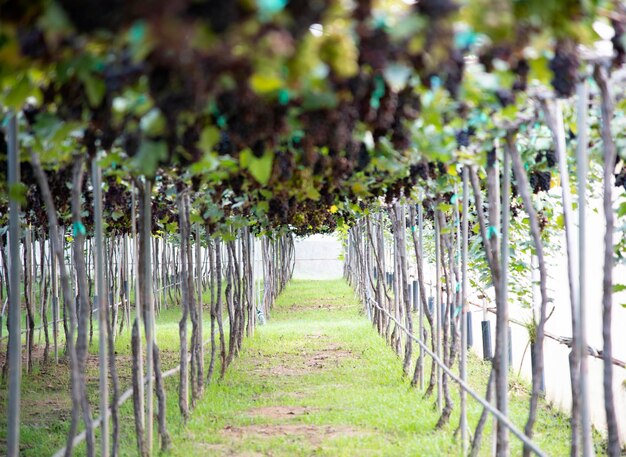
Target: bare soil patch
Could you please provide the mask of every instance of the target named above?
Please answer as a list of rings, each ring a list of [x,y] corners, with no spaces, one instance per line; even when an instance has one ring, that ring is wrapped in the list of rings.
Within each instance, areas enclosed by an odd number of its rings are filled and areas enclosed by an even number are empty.
[[[250,437],[259,438],[270,438],[280,436],[297,436],[305,439],[314,445],[319,445],[323,440],[342,437],[351,436],[363,435],[364,431],[348,426],[315,425],[307,424],[256,424],[245,426],[226,426],[222,431],[222,435],[236,439],[242,439]]]
[[[202,451],[204,455],[222,456],[233,457],[257,457],[265,455],[254,451],[239,451],[225,444],[199,443],[199,447]]]
[[[315,408],[304,407],[300,406],[268,406],[266,407],[262,407],[250,409],[246,414],[252,417],[262,417],[272,419],[281,419],[290,418],[298,416],[307,415],[316,410]]]
[[[311,371],[305,368],[299,367],[293,367],[281,365],[276,366],[268,367],[259,367],[254,369],[253,372],[263,377],[290,376],[300,376],[307,375]]]
[[[325,369],[335,366],[339,366],[342,361],[349,359],[353,359],[358,357],[351,351],[336,345],[330,345],[325,348],[320,349],[314,352],[302,352],[300,356],[273,366],[267,366],[260,361],[253,371],[262,376],[301,376],[309,374],[314,371]]]
[[[345,359],[354,358],[355,356],[352,351],[344,349],[336,345],[332,345],[323,349],[322,349],[307,360],[306,365],[313,368],[325,368],[330,365],[339,365],[339,363]]]
[[[308,310],[327,310],[329,311],[339,309],[343,309],[347,307],[343,305],[334,305],[325,303],[325,304],[300,305],[294,305],[286,309],[291,312],[300,312]]]
[[[305,335],[305,338],[308,339],[327,339],[328,337],[328,335],[320,333],[315,333],[313,334],[309,334]]]
[[[343,297],[342,297],[335,300],[331,299],[319,300],[308,300],[305,302],[297,303],[293,303],[285,310],[293,312],[299,312],[305,310],[317,310],[322,309],[327,310],[344,309],[351,306],[346,304],[345,306]]]

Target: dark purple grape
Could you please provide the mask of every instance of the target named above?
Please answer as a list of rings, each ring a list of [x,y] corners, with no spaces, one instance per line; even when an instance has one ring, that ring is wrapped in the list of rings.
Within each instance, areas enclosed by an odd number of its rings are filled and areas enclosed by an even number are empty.
[[[553,73],[553,77],[551,83],[558,97],[563,98],[568,98],[574,94],[576,85],[578,73],[579,61],[575,43],[570,40],[562,40],[557,43],[554,56],[549,63],[549,68]]]
[[[538,171],[536,170],[530,173],[529,182],[534,194],[536,194],[542,191],[550,191],[551,175],[551,171]]]
[[[366,146],[365,143],[360,143],[357,159],[357,166],[355,167],[355,171],[362,171],[370,164],[371,158]]]
[[[460,7],[452,0],[419,0],[415,5],[416,10],[432,19],[438,19],[443,18],[456,11]]]
[[[511,105],[515,103],[515,97],[514,93],[510,90],[504,89],[497,89],[495,93],[497,99],[501,106],[504,107]]]
[[[131,0],[111,0],[104,2],[97,0],[59,0],[59,4],[65,11],[67,15],[79,33],[89,33],[99,29],[103,29],[112,31],[116,31],[125,25],[130,23],[137,18],[135,11],[137,5]]]
[[[470,136],[466,128],[461,130],[458,130],[455,135],[457,144],[460,147],[468,147],[470,144]]]
[[[618,187],[623,186],[625,190],[626,188],[626,167],[622,166],[620,172],[615,175],[615,186]]]
[[[195,17],[205,19],[209,24],[213,32],[220,34],[224,32],[235,22],[239,20],[241,12],[237,1],[211,0],[201,0],[192,2],[188,7],[186,14],[190,17],[195,18]]]
[[[235,152],[233,145],[227,132],[221,130],[220,135],[220,139],[215,148],[216,152],[221,155],[231,155]]]
[[[251,150],[252,152],[255,157],[260,158],[264,155],[265,149],[265,145],[263,141],[262,140],[258,140],[252,145]]]
[[[18,39],[21,54],[32,59],[42,59],[48,57],[48,50],[43,31],[37,27],[18,28]]]

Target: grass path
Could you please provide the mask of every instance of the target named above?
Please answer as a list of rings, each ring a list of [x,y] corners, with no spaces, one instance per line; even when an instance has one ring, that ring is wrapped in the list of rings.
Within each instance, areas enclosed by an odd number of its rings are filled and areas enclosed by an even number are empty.
[[[205,456],[438,456],[460,455],[459,443],[452,437],[458,418],[458,388],[451,386],[455,407],[450,427],[435,431],[438,414],[433,408],[434,398],[424,399],[420,391],[411,388],[401,369],[402,363],[364,317],[351,289],[340,281],[292,281],[278,300],[268,324],[257,328],[255,336],[244,340],[242,353],[234,361],[223,380],[207,387],[186,425],[181,419],[178,409],[178,375],[167,379],[167,423],[174,443],[167,455],[186,457]],[[64,445],[71,411],[67,364],[36,365],[35,372],[22,378],[21,455],[37,457],[51,454]],[[565,416],[542,403],[539,409],[535,435],[539,445],[550,456],[568,456],[569,427]],[[161,313],[157,322],[157,332],[164,370],[178,364],[178,324],[180,309],[173,307]],[[120,456],[137,456],[132,404],[129,400],[120,410]],[[522,429],[528,410],[528,386],[512,376],[510,387],[510,411],[514,422]],[[116,342],[120,386],[124,391],[130,384],[131,371],[129,337],[125,332]],[[87,366],[87,383],[94,416],[98,415],[98,358],[91,354]],[[483,391],[490,365],[470,356],[469,381],[479,391]],[[475,401],[467,405],[472,430],[482,409]],[[6,416],[0,414],[0,456],[6,444]],[[487,427],[481,456],[489,455],[491,429]],[[0,410],[6,411],[6,385],[0,385]],[[511,436],[511,455],[521,455],[520,442]],[[606,455],[601,437],[596,433],[596,455]],[[85,456],[85,447],[82,443],[74,455]],[[207,318],[204,323],[204,336],[209,334]],[[91,350],[97,351],[97,340]]]
[[[433,409],[433,399],[423,399],[420,392],[410,388],[407,379],[402,376],[401,362],[359,313],[360,306],[344,281],[293,281],[279,299],[269,324],[258,328],[255,336],[245,341],[241,356],[232,365],[224,381],[210,387],[194,411],[186,427],[177,429],[171,455],[290,456],[434,456],[459,455],[459,443],[451,436],[455,425],[439,431],[433,430],[439,416]],[[551,455],[566,455],[568,434],[565,418],[546,407],[542,407],[537,428],[540,432],[539,438]],[[470,368],[472,377],[483,385],[487,370],[486,364],[476,360]],[[525,393],[517,401],[514,391],[511,410],[520,413],[518,424],[525,419]],[[470,404],[470,419],[477,420],[481,408]],[[519,454],[519,447],[512,436],[515,454]],[[453,424],[458,423],[458,415],[453,415]]]

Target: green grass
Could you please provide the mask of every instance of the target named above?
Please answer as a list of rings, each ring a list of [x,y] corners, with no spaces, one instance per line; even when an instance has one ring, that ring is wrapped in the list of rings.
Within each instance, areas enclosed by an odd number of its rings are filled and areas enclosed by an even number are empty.
[[[219,455],[309,455],[332,456],[354,455],[425,456],[460,455],[460,442],[452,436],[458,420],[458,406],[449,426],[435,431],[438,415],[434,408],[434,398],[424,399],[421,392],[411,388],[401,369],[401,362],[364,318],[351,290],[343,281],[321,282],[293,281],[278,301],[269,325],[259,328],[253,338],[246,341],[245,348],[221,384],[212,385],[185,428],[175,434],[172,456],[202,455],[213,450]],[[550,455],[568,455],[569,429],[566,417],[542,404],[536,428],[539,445]],[[514,421],[522,428],[526,418],[528,399],[526,386],[514,379],[510,407]],[[304,415],[267,417],[251,414],[255,409],[269,406],[306,407],[310,410]],[[483,392],[489,369],[488,365],[472,356],[469,369],[472,384]],[[307,367],[307,361],[329,348],[339,348],[342,354],[319,368]],[[470,424],[474,427],[482,407],[469,399]],[[483,455],[489,455],[490,431],[489,426],[484,438]],[[521,446],[516,438],[511,437],[513,455],[521,454]],[[459,402],[457,389],[452,385],[456,406]],[[283,430],[296,430],[302,433],[286,434]]]
[[[351,289],[342,281],[293,281],[279,298],[267,325],[258,327],[253,337],[245,339],[242,353],[232,364],[224,380],[208,386],[186,425],[181,422],[177,402],[177,375],[167,380],[168,425],[172,440],[171,456],[219,455],[326,456],[427,456],[460,455],[460,442],[453,436],[458,420],[458,389],[451,383],[456,408],[449,426],[435,430],[438,415],[434,407],[434,397],[424,399],[421,391],[412,388],[402,372],[400,360],[366,320]],[[23,377],[22,456],[49,455],[64,444],[69,408],[67,366],[37,367],[34,374]],[[549,456],[569,455],[569,425],[564,415],[542,403],[535,431],[538,444]],[[178,364],[178,310],[173,308],[160,313],[157,332],[165,370]],[[513,378],[510,409],[513,420],[521,429],[526,419],[528,404],[527,385]],[[122,407],[121,455],[136,455],[131,401]],[[122,391],[130,384],[129,337],[122,335],[117,342]],[[484,391],[489,365],[472,356],[469,365],[470,383],[480,392]],[[92,404],[97,404],[97,365],[91,364],[88,375]],[[468,409],[472,430],[481,411],[481,406],[469,398]],[[491,437],[490,426],[486,429],[482,455],[489,455]],[[6,419],[0,415],[0,455],[3,451]],[[512,455],[520,455],[521,447],[517,439],[511,435]],[[0,389],[0,404],[6,408],[6,386]],[[306,414],[284,414],[290,410],[299,413],[306,407]],[[77,449],[77,455],[84,455],[84,445]],[[204,336],[208,337],[208,322],[206,318]],[[281,408],[268,415],[268,407]],[[98,351],[96,340],[91,352]]]

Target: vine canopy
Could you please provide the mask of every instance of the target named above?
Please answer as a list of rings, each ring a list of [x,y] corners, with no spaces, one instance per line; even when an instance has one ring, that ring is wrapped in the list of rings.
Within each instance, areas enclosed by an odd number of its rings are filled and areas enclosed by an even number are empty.
[[[38,152],[61,186],[73,157],[82,153],[100,161],[105,173],[108,229],[126,226],[127,203],[117,195],[128,190],[130,180],[143,176],[156,182],[162,205],[167,206],[170,193],[189,187],[195,192],[194,216],[216,230],[230,223],[248,223],[259,231],[282,227],[300,233],[329,230],[348,222],[373,202],[408,196],[418,188],[426,192],[449,191],[458,174],[456,164],[484,162],[503,121],[514,119],[528,103],[530,92],[549,87],[559,98],[571,97],[586,53],[598,54],[598,42],[612,65],[621,65],[624,55],[624,12],[621,4],[605,1],[409,0],[250,0],[228,1],[206,0],[113,0],[0,0],[0,104],[5,122],[11,110],[18,112],[25,163],[30,149]],[[30,217],[40,221],[44,213],[36,214],[37,195],[27,199]],[[23,167],[23,184],[35,186],[27,162]],[[6,169],[6,141],[0,137],[3,175]],[[176,217],[157,216],[164,230]]]

